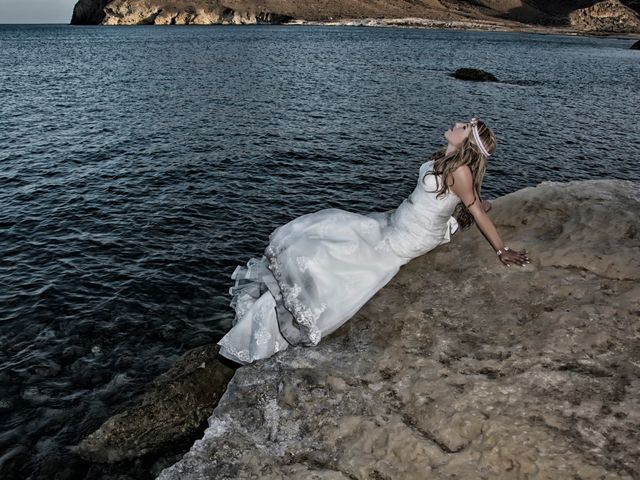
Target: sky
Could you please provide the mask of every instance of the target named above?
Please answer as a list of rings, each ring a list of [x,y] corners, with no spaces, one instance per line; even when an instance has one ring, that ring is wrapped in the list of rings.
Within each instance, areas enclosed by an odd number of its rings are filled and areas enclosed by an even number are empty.
[[[0,0],[0,24],[5,23],[63,23],[68,24],[71,18],[74,6],[77,0]]]

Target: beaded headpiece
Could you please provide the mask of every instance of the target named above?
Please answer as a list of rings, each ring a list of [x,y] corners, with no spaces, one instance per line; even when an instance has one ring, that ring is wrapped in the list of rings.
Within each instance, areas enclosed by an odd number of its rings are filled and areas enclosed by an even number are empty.
[[[472,126],[472,131],[475,141],[477,145],[481,151],[486,157],[490,157],[491,155],[487,150],[481,140],[480,136],[478,132],[477,124],[478,120],[476,117],[473,117],[470,122]]]

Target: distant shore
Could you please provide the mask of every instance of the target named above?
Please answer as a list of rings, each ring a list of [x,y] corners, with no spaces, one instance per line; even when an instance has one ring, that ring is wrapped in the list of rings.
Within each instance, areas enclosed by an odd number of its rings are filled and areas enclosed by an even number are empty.
[[[486,20],[444,20],[417,18],[359,18],[324,21],[312,21],[301,19],[292,20],[282,25],[308,25],[331,26],[355,26],[378,27],[424,28],[431,29],[453,29],[466,30],[489,31],[519,32],[558,35],[601,37],[611,37],[625,39],[640,39],[640,33],[631,33],[588,31],[577,30],[569,27],[560,27],[524,24],[515,22],[504,23]]]
[[[220,23],[200,24],[192,23],[168,25],[162,24],[99,24],[99,26],[115,27],[140,25],[145,26],[235,26],[258,25],[286,25],[337,26],[377,27],[440,29],[483,31],[516,32],[555,35],[559,35],[629,39],[640,39],[640,32],[634,33],[591,31],[578,30],[570,27],[535,25],[505,21],[505,23],[482,19],[466,20],[444,20],[407,17],[408,18],[347,18],[335,20],[316,20],[294,19],[286,22],[278,23]]]

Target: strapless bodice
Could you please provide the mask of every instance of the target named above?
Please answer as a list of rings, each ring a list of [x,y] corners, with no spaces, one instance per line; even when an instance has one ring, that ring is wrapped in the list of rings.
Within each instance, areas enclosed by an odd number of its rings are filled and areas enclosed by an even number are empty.
[[[440,244],[450,240],[450,229],[454,220],[451,216],[460,199],[451,191],[438,197],[437,191],[443,181],[441,176],[432,175],[433,161],[429,160],[421,165],[416,186],[413,191],[398,207],[390,216],[390,230],[388,238],[391,248],[400,256],[412,258],[423,254]]]

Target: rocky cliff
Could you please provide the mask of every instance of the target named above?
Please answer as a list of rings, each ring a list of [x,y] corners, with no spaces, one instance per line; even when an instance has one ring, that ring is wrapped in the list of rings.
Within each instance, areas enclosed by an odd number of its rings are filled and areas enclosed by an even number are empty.
[[[513,479],[640,479],[640,217],[640,183],[615,180],[560,183],[547,182],[498,198],[489,214],[508,245],[529,250],[533,262],[525,267],[504,267],[476,228],[457,233],[450,243],[410,262],[347,323],[314,348],[296,347],[237,370],[209,418],[205,433],[178,462],[160,472],[158,480],[223,479],[465,479],[488,478]],[[127,435],[106,428],[85,451],[87,456],[139,455],[149,431],[158,437],[166,427],[166,418],[153,405],[127,416]],[[178,396],[159,410],[185,410]]]
[[[102,23],[106,15],[104,11],[105,6],[112,0],[78,0],[74,8],[71,21],[71,24],[98,24]]]
[[[227,1],[223,4],[216,1],[169,1],[147,0],[115,0],[108,3],[104,9],[105,16],[101,23],[108,25],[134,25],[138,24],[177,25],[243,24],[281,24],[293,19],[286,9],[263,9],[245,2],[240,5],[233,1]]]
[[[315,348],[295,347],[259,363],[238,369],[210,419],[204,435],[178,463],[162,471],[158,480],[221,479],[448,479],[453,478],[640,479],[640,219],[640,185],[622,181],[585,181],[565,183],[543,183],[499,198],[490,213],[508,245],[528,248],[533,263],[525,267],[503,267],[477,229],[461,232],[451,243],[412,261],[351,320]]]
[[[386,2],[382,0],[347,0],[310,2],[302,0],[124,0],[112,0],[103,8],[104,16],[94,23],[102,23],[111,25],[151,23],[166,24],[198,24],[219,23],[223,24],[258,23],[262,20],[282,23],[291,19],[301,19],[317,21],[343,18],[384,17],[420,17],[441,16],[447,11],[438,0],[427,0],[420,2],[408,0],[398,0],[394,2]],[[80,4],[92,0],[80,0]]]
[[[622,33],[640,32],[640,19],[634,10],[623,5],[617,0],[607,0],[596,3],[592,6],[571,12],[570,17],[570,22],[573,27],[583,31],[592,31]]]
[[[107,24],[111,25],[132,24],[234,24],[257,23],[283,23],[295,19],[311,21],[332,21],[348,19],[376,18],[397,19],[428,19],[440,21],[464,21],[483,20],[514,27],[518,24],[561,25],[571,25],[571,12],[595,5],[595,0],[573,0],[558,2],[547,0],[386,0],[321,0],[315,1],[293,0],[78,0],[71,23]],[[623,0],[630,7],[622,17],[618,14],[624,6],[617,0],[611,0],[598,7],[599,16],[607,15],[608,8],[617,19],[615,25],[625,31],[636,31],[634,16],[640,9],[637,0]],[[585,23],[575,22],[576,29]],[[629,19],[629,25],[619,23]]]

